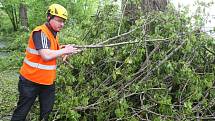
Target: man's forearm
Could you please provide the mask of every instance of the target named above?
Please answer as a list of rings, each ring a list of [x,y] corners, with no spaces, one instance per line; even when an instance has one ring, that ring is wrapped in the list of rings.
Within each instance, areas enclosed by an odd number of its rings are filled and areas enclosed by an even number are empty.
[[[62,49],[58,50],[43,49],[42,49],[38,51],[40,52],[39,53],[44,60],[47,61],[54,59],[64,54],[64,51]]]

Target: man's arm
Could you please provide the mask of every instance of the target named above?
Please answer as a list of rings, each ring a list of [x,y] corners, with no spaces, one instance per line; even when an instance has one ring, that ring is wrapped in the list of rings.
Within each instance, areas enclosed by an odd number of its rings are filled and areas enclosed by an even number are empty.
[[[39,52],[39,53],[43,59],[43,60],[48,61],[56,58],[65,54],[65,55],[67,54],[71,54],[80,52],[80,49],[75,48],[71,45],[63,45],[63,49],[57,50],[50,50],[50,44],[51,44],[47,37],[46,36],[42,31],[35,31],[33,34],[33,39],[36,50],[40,51]]]
[[[40,48],[39,53],[43,59],[43,60],[48,61],[56,58],[60,56],[70,54],[74,54],[80,52],[81,50],[77,48],[75,48],[71,45],[66,45],[63,49],[57,50],[43,49],[41,49]]]

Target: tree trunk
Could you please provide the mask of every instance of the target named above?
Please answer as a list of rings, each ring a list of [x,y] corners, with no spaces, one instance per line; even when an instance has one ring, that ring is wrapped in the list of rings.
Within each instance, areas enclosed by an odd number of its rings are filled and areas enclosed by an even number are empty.
[[[13,26],[14,31],[17,31],[18,29],[18,19],[17,15],[16,6],[14,5],[5,5],[7,6],[3,6],[4,11],[5,10],[9,17]]]
[[[16,11],[16,7],[14,5],[10,5],[8,9],[8,12],[7,12],[11,21],[13,25],[13,30],[16,31],[18,30],[18,23]]]
[[[129,18],[130,25],[131,23],[132,25],[137,18],[138,6],[138,4],[136,2],[129,0],[122,0],[122,9],[124,13],[123,14]]]
[[[140,3],[129,0],[122,0],[122,6],[125,7],[125,15],[127,15],[131,17],[135,18],[135,14],[137,14],[138,10],[141,8],[143,12],[149,12],[154,10],[157,11],[165,11],[166,7],[168,3],[168,0],[141,0],[141,2]],[[123,11],[123,8],[122,9]]]
[[[153,10],[160,11],[165,11],[168,1],[169,0],[142,0],[141,3],[141,9],[146,12],[149,12]]]
[[[28,28],[28,21],[27,12],[27,8],[25,4],[21,3],[20,4],[19,12],[20,16],[21,26],[25,27],[23,28]]]
[[[141,0],[140,2],[129,0],[122,0],[122,8],[123,6],[122,10],[126,10],[124,11],[124,15],[128,17],[131,24],[133,24],[136,19],[138,19],[138,12],[144,12],[144,14],[148,12],[155,11],[165,11],[167,4],[168,4],[168,0]]]

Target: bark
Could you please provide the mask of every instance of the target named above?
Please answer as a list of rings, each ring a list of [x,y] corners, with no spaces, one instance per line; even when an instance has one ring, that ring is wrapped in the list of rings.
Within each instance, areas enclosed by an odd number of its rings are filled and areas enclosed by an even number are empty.
[[[124,15],[127,16],[129,19],[129,21],[131,25],[135,22],[134,21],[138,19],[138,15],[141,11],[142,12],[145,14],[149,13],[147,12],[156,11],[165,11],[166,9],[167,3],[168,5],[168,0],[141,0],[140,2],[129,0],[122,0],[122,8],[123,6],[122,10],[124,10],[125,8]]]
[[[159,11],[165,11],[166,7],[168,3],[168,0],[142,0],[141,3],[141,9],[144,11],[149,12],[154,10]]]
[[[16,6],[14,5],[5,5],[7,6],[3,6],[4,11],[5,10],[9,17],[13,26],[14,31],[17,31],[18,29],[18,19],[17,15]]]
[[[122,8],[123,6],[122,10],[126,10],[124,11],[124,15],[128,17],[130,20],[129,20],[131,23],[132,25],[135,19],[136,20],[137,19],[138,5],[137,3],[129,0],[123,0],[122,3]]]
[[[165,11],[166,9],[167,3],[168,5],[168,0],[141,0],[141,2],[136,2],[129,0],[123,0],[122,2],[122,6],[125,7],[125,15],[130,16],[134,18],[135,18],[136,14],[137,14],[139,9],[142,8],[140,9],[144,12],[149,12],[154,10],[157,11]],[[122,9],[123,11],[123,8]]]
[[[28,21],[27,12],[27,8],[25,4],[21,3],[20,4],[20,10],[19,8],[20,18],[21,26],[24,26],[22,27],[27,28],[28,26]]]

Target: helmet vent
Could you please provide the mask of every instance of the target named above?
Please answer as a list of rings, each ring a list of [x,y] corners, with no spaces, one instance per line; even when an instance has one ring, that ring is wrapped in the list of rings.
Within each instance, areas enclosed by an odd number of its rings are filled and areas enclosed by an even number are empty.
[[[56,8],[55,9],[55,14],[58,14],[58,12]]]

